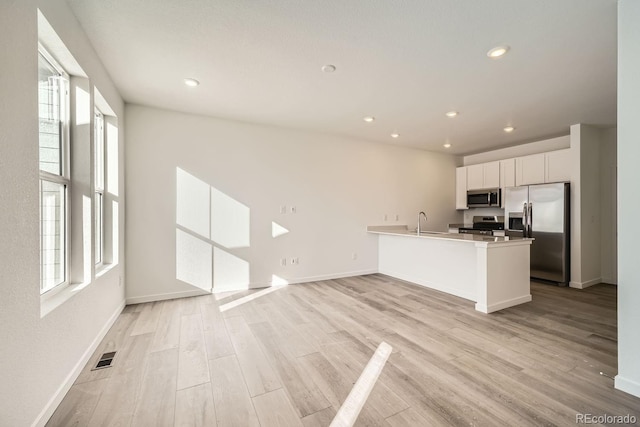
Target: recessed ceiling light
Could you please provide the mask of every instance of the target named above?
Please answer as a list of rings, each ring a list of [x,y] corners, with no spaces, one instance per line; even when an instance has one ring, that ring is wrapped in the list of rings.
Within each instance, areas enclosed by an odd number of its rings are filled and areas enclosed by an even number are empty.
[[[510,47],[505,45],[506,46],[499,46],[495,47],[488,51],[487,56],[490,58],[495,59],[499,58],[503,56],[509,51]]]
[[[451,147],[451,144],[449,143],[446,143],[442,145],[444,146],[442,147],[449,148]]]
[[[450,111],[446,113],[446,116],[450,118],[452,118],[456,117],[459,113],[456,111]]]
[[[196,87],[201,83],[197,80],[192,78],[185,78],[184,80],[184,84],[190,87]]]
[[[363,118],[364,121],[370,123],[374,121],[375,119],[375,117],[371,116],[367,116]]]
[[[326,73],[333,73],[335,70],[336,72],[336,66],[335,66],[331,64],[326,64],[321,67],[321,70]]]
[[[516,128],[512,126],[508,126],[503,129],[505,131],[503,132],[509,133],[513,132],[515,129]]]
[[[392,133],[391,136],[393,138],[399,138],[400,134],[398,133]]]

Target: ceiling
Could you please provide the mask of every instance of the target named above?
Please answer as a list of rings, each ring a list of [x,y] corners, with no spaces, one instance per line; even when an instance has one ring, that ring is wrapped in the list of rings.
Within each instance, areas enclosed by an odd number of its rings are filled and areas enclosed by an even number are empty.
[[[617,0],[317,0],[67,0],[126,102],[236,120],[315,131],[456,154],[467,154],[568,133],[569,126],[578,122],[604,127],[616,125]],[[486,52],[498,45],[510,45],[510,53],[499,59],[489,59]],[[202,83],[194,89],[184,85],[183,79],[191,76]],[[328,63],[337,67],[334,73],[323,73],[320,68]],[[450,110],[461,113],[454,119],[444,116]],[[502,129],[509,124],[517,129],[508,135]],[[364,116],[375,116],[374,123],[363,122]],[[397,131],[399,138],[390,138]]]

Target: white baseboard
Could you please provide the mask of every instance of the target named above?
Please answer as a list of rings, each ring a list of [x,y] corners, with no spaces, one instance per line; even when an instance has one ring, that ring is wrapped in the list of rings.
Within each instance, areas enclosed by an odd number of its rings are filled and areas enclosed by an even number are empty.
[[[51,417],[84,368],[95,351],[105,336],[125,307],[124,300],[114,312],[97,335],[71,371],[49,401],[33,423],[31,427],[41,427],[45,425]]]
[[[568,284],[571,288],[582,289],[601,283],[602,283],[602,278],[596,278],[591,280],[583,282],[577,282],[572,281]]]
[[[212,293],[198,288],[197,290],[193,290],[143,296],[126,298],[126,304],[137,304],[164,300],[189,297],[207,295]],[[288,280],[289,285],[327,280],[378,273],[378,269],[370,269],[368,270],[352,271],[332,274],[294,278]],[[265,283],[256,282],[249,284],[248,289],[259,289],[271,287],[272,283]],[[233,291],[233,289],[225,289],[215,290],[214,288],[213,293],[219,292],[223,293]]]
[[[368,269],[370,270],[365,270],[346,272],[331,274],[315,276],[311,276],[291,279],[290,284],[300,284],[304,283],[335,279],[349,277],[359,276],[378,273],[378,269]]]
[[[617,280],[616,280],[612,278],[607,277],[603,277],[602,280],[603,283],[614,285],[617,285]]]
[[[332,274],[315,276],[311,276],[289,279],[287,283],[288,285],[301,284],[312,282],[350,277],[379,273],[377,269],[372,269],[370,270],[364,270]],[[251,284],[250,284],[248,289],[262,289],[274,286],[272,283],[260,283],[256,282]],[[213,293],[224,293],[234,290],[226,289],[215,290],[214,288]]]
[[[173,299],[190,297],[197,296],[208,295],[212,293],[208,291],[201,289],[194,290],[157,294],[135,297],[126,298],[126,305],[143,303],[166,300]]]
[[[519,297],[486,306],[476,303],[475,309],[484,313],[490,313],[524,303],[532,301],[532,297],[531,294]]]
[[[640,383],[620,376],[621,375],[616,375],[615,380],[614,378],[615,384],[615,388],[640,398]]]

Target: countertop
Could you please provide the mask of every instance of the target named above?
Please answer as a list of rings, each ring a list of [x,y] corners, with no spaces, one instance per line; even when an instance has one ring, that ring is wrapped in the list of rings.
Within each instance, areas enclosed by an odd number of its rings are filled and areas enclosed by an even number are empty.
[[[367,232],[376,234],[400,236],[427,239],[434,239],[463,242],[498,244],[521,244],[526,243],[530,244],[534,239],[530,238],[526,238],[503,236],[488,236],[473,234],[461,234],[438,231],[432,231],[424,230],[419,236],[415,230],[409,230],[407,225],[396,225],[392,226],[367,226]]]

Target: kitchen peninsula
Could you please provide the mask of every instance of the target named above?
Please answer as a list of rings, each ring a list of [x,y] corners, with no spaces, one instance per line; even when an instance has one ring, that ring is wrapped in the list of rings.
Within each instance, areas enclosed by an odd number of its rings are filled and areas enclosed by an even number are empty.
[[[378,235],[378,265],[380,273],[474,301],[476,310],[484,313],[488,313],[531,301],[530,286],[530,247],[532,239],[502,237],[434,232],[423,232],[409,231],[407,226],[369,226],[367,231]]]

